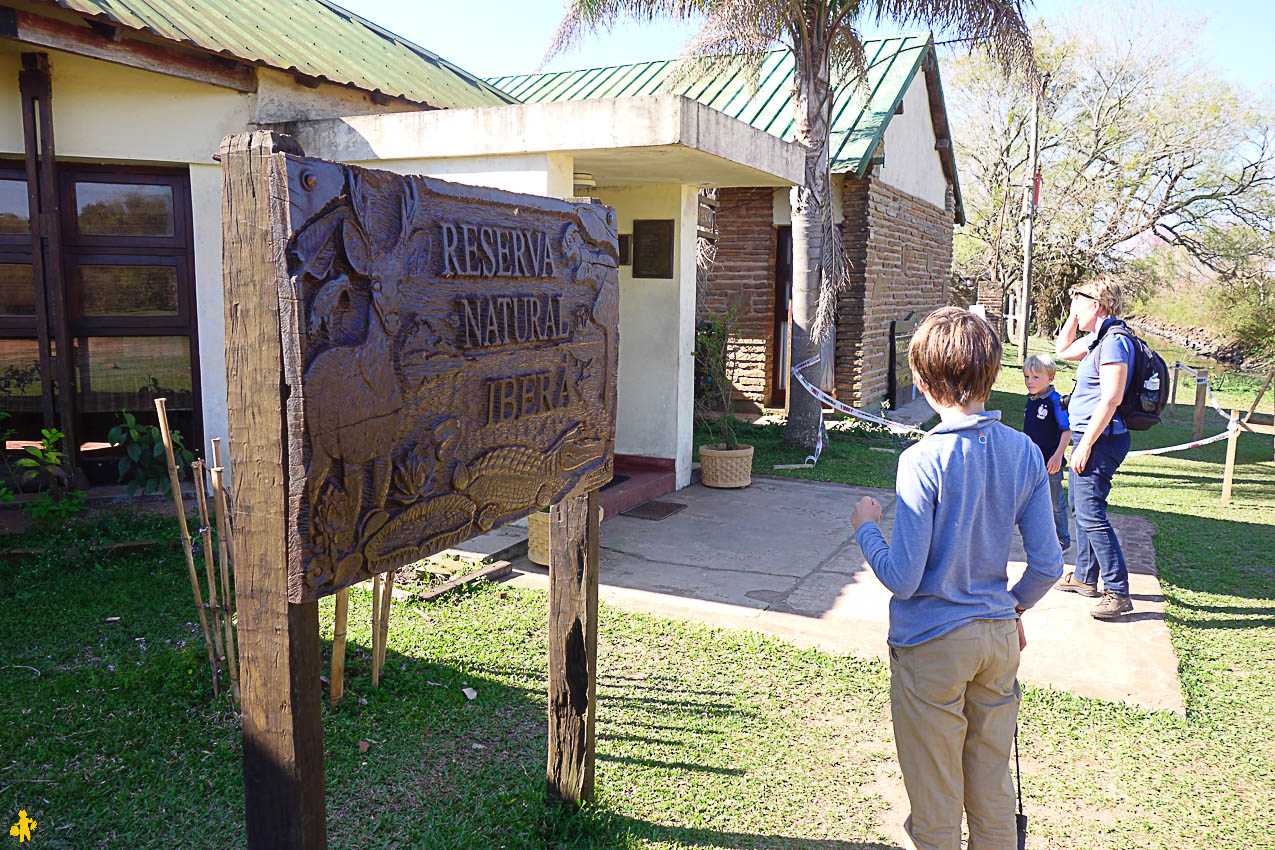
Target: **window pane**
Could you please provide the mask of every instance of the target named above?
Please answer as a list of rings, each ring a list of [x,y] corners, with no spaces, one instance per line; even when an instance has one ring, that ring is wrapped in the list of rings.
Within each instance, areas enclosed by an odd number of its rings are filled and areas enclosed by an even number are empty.
[[[42,403],[42,386],[40,374],[38,341],[31,339],[0,339],[0,409],[9,414],[9,418],[0,423],[0,431],[11,431],[3,447],[17,452],[30,441],[38,440],[43,426]]]
[[[0,179],[0,234],[29,234],[29,218],[26,180]]]
[[[15,263],[0,263],[0,316],[9,317],[26,317],[35,315],[35,292],[33,270],[31,264]]]
[[[0,339],[0,408],[9,411],[16,409],[39,410],[42,387],[40,374],[38,341],[32,339]]]
[[[173,266],[133,265],[79,265],[78,272],[80,286],[79,309],[82,316],[92,317],[111,316],[172,316],[177,314],[177,272]]]
[[[77,225],[80,235],[112,235],[138,237],[170,237],[174,235],[174,204],[171,186],[165,185],[76,182],[75,189],[78,214]]]
[[[193,405],[192,380],[189,337],[180,336],[170,337],[93,337],[76,339],[75,364],[78,409],[83,413],[117,413],[122,410],[154,410],[153,398],[166,396],[169,409],[190,410]]]

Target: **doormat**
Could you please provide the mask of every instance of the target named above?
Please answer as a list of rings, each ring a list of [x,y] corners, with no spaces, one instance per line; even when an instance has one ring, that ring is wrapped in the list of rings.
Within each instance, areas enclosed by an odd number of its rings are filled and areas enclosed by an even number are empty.
[[[686,504],[655,500],[651,500],[623,512],[624,516],[657,521],[662,520],[687,508]]]
[[[614,474],[612,480],[601,487],[599,491],[603,491],[629,480],[630,476],[619,474]]]

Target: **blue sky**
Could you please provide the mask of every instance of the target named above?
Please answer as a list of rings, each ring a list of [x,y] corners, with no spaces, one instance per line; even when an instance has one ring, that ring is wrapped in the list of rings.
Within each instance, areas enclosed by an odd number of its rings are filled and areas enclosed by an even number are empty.
[[[529,72],[538,65],[565,7],[563,0],[489,0],[404,2],[400,0],[336,0],[337,3],[415,42],[467,70],[484,77]],[[1199,35],[1201,49],[1221,74],[1233,82],[1255,91],[1275,89],[1275,14],[1268,0],[1141,0],[1153,14],[1182,15],[1205,21]],[[615,64],[677,55],[695,27],[662,22],[643,24],[625,23],[612,32],[591,37],[581,48],[554,59],[548,69],[566,69]],[[1073,0],[1037,0],[1030,14],[1048,21],[1078,4]],[[898,32],[896,27],[868,27],[867,35]]]

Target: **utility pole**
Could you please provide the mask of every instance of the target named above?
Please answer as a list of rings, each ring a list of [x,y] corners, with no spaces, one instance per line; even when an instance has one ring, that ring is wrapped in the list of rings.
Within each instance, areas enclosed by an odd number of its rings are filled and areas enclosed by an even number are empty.
[[[1049,77],[1047,73],[1042,76],[1039,88],[1034,90],[1029,153],[1029,183],[1025,186],[1023,206],[1024,231],[1023,238],[1023,271],[1021,295],[1018,306],[1018,363],[1021,367],[1027,358],[1028,326],[1030,313],[1034,226],[1034,222],[1040,190],[1040,175],[1038,169],[1038,144],[1040,108]]]

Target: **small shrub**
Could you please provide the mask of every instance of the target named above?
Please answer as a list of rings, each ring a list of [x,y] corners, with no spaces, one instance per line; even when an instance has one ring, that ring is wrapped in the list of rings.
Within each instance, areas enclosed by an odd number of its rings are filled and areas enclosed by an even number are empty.
[[[171,493],[171,483],[168,473],[165,450],[161,430],[156,426],[139,424],[133,414],[122,411],[123,421],[108,432],[108,440],[114,446],[123,448],[124,452],[118,463],[118,474],[120,483],[127,484],[129,495],[159,493],[167,495]],[[171,434],[179,478],[183,476],[194,458],[194,454],[184,446],[179,430],[172,430]]]
[[[696,411],[711,439],[721,436],[720,444],[729,450],[737,449],[739,445],[736,432],[737,421],[733,415],[733,384],[730,378],[734,359],[731,343],[737,339],[739,307],[731,307],[726,311],[701,322],[697,328],[694,354],[697,374],[696,399]],[[719,406],[722,416],[716,416],[714,410]]]
[[[17,460],[16,465],[26,471],[25,475],[28,480],[44,478],[50,482],[50,486],[41,492],[37,498],[21,506],[28,513],[39,523],[57,519],[62,520],[78,515],[84,509],[85,493],[69,489],[69,477],[64,465],[66,461],[65,453],[58,446],[65,435],[57,429],[42,429],[42,443],[38,446],[27,446],[24,450],[28,456]]]

